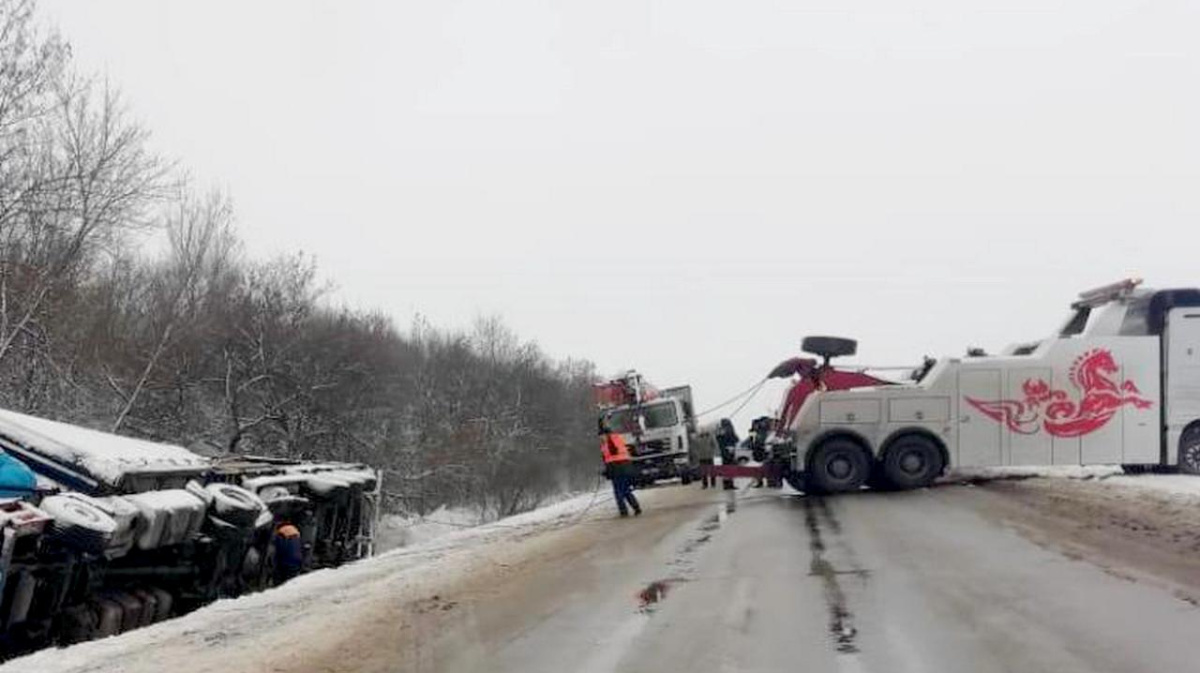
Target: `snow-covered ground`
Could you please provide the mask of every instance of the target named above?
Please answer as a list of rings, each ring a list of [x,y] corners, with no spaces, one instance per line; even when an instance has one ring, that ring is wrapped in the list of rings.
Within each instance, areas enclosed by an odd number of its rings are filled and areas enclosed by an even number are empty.
[[[966,481],[979,481],[1034,478],[1094,479],[1105,479],[1124,474],[1120,467],[1108,465],[1088,466],[1057,465],[1055,466],[958,468],[950,471],[941,481],[950,483]]]
[[[1172,495],[1187,498],[1200,498],[1200,476],[1180,474],[1146,474],[1128,475],[1118,466],[1041,466],[1037,467],[1013,467],[971,468],[954,470],[941,480],[948,483],[1037,478],[1103,481],[1108,484],[1151,491],[1160,494]]]
[[[401,547],[408,547],[424,544],[453,533],[491,523],[487,518],[476,509],[463,507],[441,507],[427,515],[416,515],[394,514],[384,516],[380,522],[378,533],[378,550],[384,552]],[[583,493],[567,493],[546,499],[536,511],[540,512],[551,511],[552,507],[579,497]],[[517,515],[504,522],[519,521],[523,515]],[[591,497],[591,491],[585,494]]]
[[[1145,489],[1165,494],[1180,496],[1200,498],[1200,476],[1177,474],[1148,474],[1146,475],[1115,475],[1107,479],[1108,483]]]

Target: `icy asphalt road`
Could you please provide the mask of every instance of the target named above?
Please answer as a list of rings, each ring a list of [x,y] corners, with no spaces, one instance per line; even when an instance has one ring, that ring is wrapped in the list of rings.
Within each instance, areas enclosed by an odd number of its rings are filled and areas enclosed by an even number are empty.
[[[751,493],[728,512],[725,504],[680,509],[657,516],[679,524],[668,531],[648,520],[621,522],[627,535],[610,538],[546,568],[528,583],[464,609],[449,629],[430,636],[424,671],[886,671],[893,673],[924,671],[1200,671],[1193,635],[1200,632],[1200,610],[1167,590],[1035,544],[986,514],[990,494],[959,485],[918,492],[810,498]],[[495,620],[511,621],[500,637],[492,637]]]

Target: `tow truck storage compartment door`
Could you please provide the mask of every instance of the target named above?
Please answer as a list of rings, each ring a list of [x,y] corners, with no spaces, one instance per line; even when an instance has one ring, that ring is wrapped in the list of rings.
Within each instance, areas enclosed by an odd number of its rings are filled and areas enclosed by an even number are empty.
[[[1182,307],[1171,310],[1168,315],[1167,328],[1166,388],[1164,399],[1166,405],[1167,421],[1173,441],[1168,441],[1169,462],[1173,464],[1179,435],[1182,429],[1193,420],[1200,418],[1200,307]]]
[[[880,401],[864,399],[833,399],[831,400],[821,400],[820,417],[822,424],[863,424],[878,423],[880,419]]]
[[[968,369],[959,371],[958,461],[956,466],[968,467],[977,466],[995,466],[1001,464],[1002,424],[997,420],[989,417],[969,403],[968,399],[987,401],[999,400],[1001,396],[1001,372],[995,369]]]
[[[1173,309],[1169,315],[1167,374],[1168,386],[1168,411],[1172,421],[1183,422],[1200,417],[1200,307]]]
[[[949,418],[950,400],[946,397],[934,397],[930,398],[904,398],[892,399],[888,401],[889,415],[889,422],[894,423],[946,422]]]

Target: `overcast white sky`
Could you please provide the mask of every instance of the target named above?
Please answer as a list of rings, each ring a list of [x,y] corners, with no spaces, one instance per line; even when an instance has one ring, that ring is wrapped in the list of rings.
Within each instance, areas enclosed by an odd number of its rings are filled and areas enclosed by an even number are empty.
[[[200,181],[225,187],[235,199],[242,233],[254,255],[299,250],[313,252],[345,303],[388,310],[403,327],[417,311],[441,326],[466,326],[478,314],[496,314],[554,355],[589,357],[606,373],[635,366],[661,385],[691,382],[703,407],[743,389],[797,349],[803,334],[832,333],[860,339],[860,362],[908,364],[924,354],[960,354],[969,344],[992,348],[1052,331],[1075,292],[1135,273],[1154,286],[1200,285],[1200,3],[1189,0],[821,0],[610,0],[587,3],[496,0],[361,2],[138,0],[42,0],[42,12],[73,44],[80,67],[104,74],[123,89],[164,153],[178,158]],[[739,426],[778,403],[771,390],[741,413]]]

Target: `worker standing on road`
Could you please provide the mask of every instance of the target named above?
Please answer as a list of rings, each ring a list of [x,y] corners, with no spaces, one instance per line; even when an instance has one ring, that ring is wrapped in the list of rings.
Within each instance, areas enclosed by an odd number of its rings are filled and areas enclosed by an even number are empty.
[[[303,565],[303,544],[300,531],[297,527],[285,519],[276,530],[275,544],[276,586],[285,583],[300,573]]]
[[[628,447],[619,433],[613,432],[608,417],[601,417],[599,425],[599,432],[601,439],[601,450],[605,465],[605,474],[612,482],[615,500],[621,517],[629,516],[628,507],[632,508],[635,516],[643,513],[633,491],[633,469],[631,457]]]

